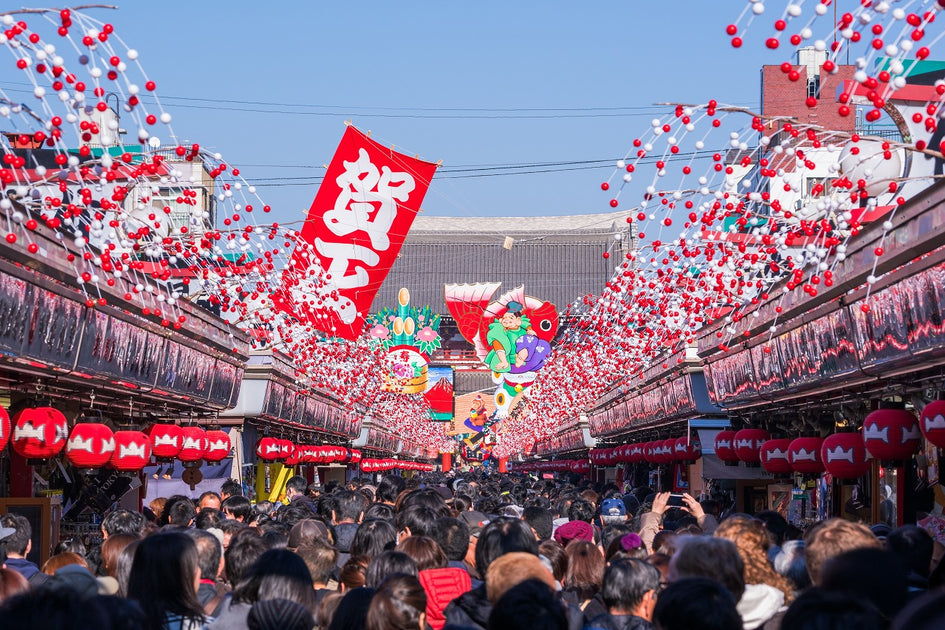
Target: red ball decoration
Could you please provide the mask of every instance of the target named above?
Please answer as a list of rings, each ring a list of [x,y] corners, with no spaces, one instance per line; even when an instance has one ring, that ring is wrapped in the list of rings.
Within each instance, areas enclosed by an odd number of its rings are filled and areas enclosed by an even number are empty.
[[[256,453],[259,458],[266,462],[273,462],[282,460],[284,458],[281,440],[273,437],[263,437],[259,442],[257,446]]]
[[[115,448],[110,461],[112,467],[117,470],[128,472],[139,471],[147,465],[151,457],[150,439],[144,432],[132,430],[122,430],[114,432]]]
[[[761,465],[764,470],[775,475],[787,475],[792,474],[793,470],[788,453],[789,447],[792,440],[789,438],[766,440],[759,451]]]
[[[790,462],[794,471],[798,473],[807,474],[819,474],[825,471],[821,457],[821,448],[823,440],[817,437],[801,437],[793,440],[789,445],[788,454]]]
[[[723,462],[730,464],[736,464],[740,461],[735,449],[735,438],[736,432],[731,430],[722,430],[716,436],[714,446],[716,456]]]
[[[945,448],[945,401],[932,401],[923,408],[920,419],[920,428],[926,439],[934,445],[940,448]],[[3,440],[0,437],[0,449],[2,449]]]
[[[77,423],[72,430],[65,448],[66,458],[72,465],[78,468],[98,468],[108,464],[115,450],[114,434],[108,426],[100,423]]]
[[[17,413],[13,419],[13,428],[12,433],[13,449],[22,456],[31,459],[48,458],[56,456],[64,449],[69,433],[68,423],[61,412],[51,407],[38,407],[34,408],[26,408]]]
[[[701,449],[701,444],[698,438],[694,436],[689,437],[683,436],[675,440],[674,454],[677,461],[694,462],[700,458],[702,454]]]
[[[231,448],[231,442],[229,434],[221,430],[211,430],[206,432],[207,446],[204,456],[205,461],[213,463],[218,462],[229,456]]]
[[[11,437],[12,427],[9,415],[6,409],[0,406],[0,452],[5,448]]]
[[[874,458],[885,461],[899,461],[911,458],[921,442],[921,433],[916,416],[910,412],[902,409],[882,409],[871,412],[865,419],[863,426],[863,436],[866,449]]]
[[[865,475],[872,467],[864,443],[862,435],[858,433],[836,433],[825,438],[821,447],[821,456],[825,470],[837,479],[854,479]]]
[[[206,432],[203,428],[195,426],[187,426],[181,427],[182,433],[182,445],[177,457],[181,462],[196,462],[202,460],[207,449],[207,437]]]
[[[183,435],[182,428],[175,424],[154,424],[149,431],[152,453],[157,459],[172,459],[176,457],[181,450],[183,439]]]
[[[770,435],[766,430],[755,428],[746,428],[735,433],[733,444],[736,454],[739,460],[750,464],[760,464],[760,449],[762,444],[766,441],[770,439]]]

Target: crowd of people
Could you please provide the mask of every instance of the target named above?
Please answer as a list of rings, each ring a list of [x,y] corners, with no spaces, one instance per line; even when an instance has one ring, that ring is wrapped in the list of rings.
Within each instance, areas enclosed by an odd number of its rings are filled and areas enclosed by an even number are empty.
[[[0,628],[134,630],[522,630],[530,627],[557,630],[737,630],[928,629],[945,627],[945,548],[919,526],[873,527],[841,519],[825,520],[804,531],[791,527],[779,513],[734,514],[718,501],[682,494],[682,506],[671,506],[672,495],[643,487],[632,490],[571,479],[536,479],[525,475],[470,475],[386,476],[376,483],[358,478],[346,484],[308,484],[302,476],[289,479],[284,502],[251,502],[232,479],[216,492],[154,500],[143,512],[115,509],[102,518],[100,542],[64,539],[41,568],[29,561],[32,539],[29,520],[13,513],[0,517]]]

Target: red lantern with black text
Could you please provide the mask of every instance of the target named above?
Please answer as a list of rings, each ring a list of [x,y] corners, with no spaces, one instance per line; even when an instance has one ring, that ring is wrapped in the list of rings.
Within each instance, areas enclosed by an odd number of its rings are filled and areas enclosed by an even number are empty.
[[[15,415],[12,421],[13,425],[12,436],[13,449],[22,456],[30,459],[49,458],[58,455],[65,447],[69,433],[68,424],[64,415],[59,411],[51,407],[24,408]]]
[[[748,428],[739,430],[734,434],[733,445],[736,454],[739,460],[748,464],[760,464],[760,449],[762,444],[766,441],[770,439],[770,434],[766,430],[755,428]]]
[[[150,459],[150,439],[144,432],[133,430],[122,430],[114,432],[115,448],[110,461],[112,467],[119,471],[130,472],[139,471],[147,465]]]
[[[98,468],[108,464],[115,450],[114,434],[108,426],[100,423],[78,423],[73,428],[67,441],[65,452],[67,460],[74,466],[78,468]]]
[[[792,439],[788,438],[766,440],[759,451],[761,467],[766,471],[775,475],[790,475],[793,471],[788,452]]]
[[[182,431],[182,444],[181,449],[177,456],[180,461],[187,463],[197,462],[203,459],[207,448],[207,437],[206,432],[203,428],[194,426],[181,427]]]
[[[714,444],[714,451],[719,460],[727,464],[736,464],[740,461],[734,447],[736,432],[731,430],[724,430],[719,432],[716,436]]]
[[[825,470],[837,479],[854,479],[864,475],[872,468],[861,433],[836,433],[825,438],[821,447],[821,456]]]
[[[203,458],[208,462],[213,463],[221,461],[229,456],[231,448],[231,442],[229,434],[224,431],[218,429],[216,430],[210,430],[206,432],[207,447]]]
[[[863,426],[863,438],[866,450],[876,459],[884,461],[900,461],[910,459],[921,442],[922,436],[916,416],[910,412],[903,409],[880,409],[867,414]]]
[[[788,456],[793,470],[798,473],[805,474],[819,474],[825,471],[821,455],[821,448],[823,441],[820,437],[801,437],[791,441],[788,451]]]
[[[928,441],[940,448],[945,448],[945,401],[932,401],[923,408],[919,422],[920,424],[920,429]],[[0,449],[2,449],[2,440],[0,440]]]
[[[154,424],[148,432],[150,436],[152,453],[156,459],[172,459],[176,457],[181,450],[183,439],[183,435],[182,428],[175,424]]]

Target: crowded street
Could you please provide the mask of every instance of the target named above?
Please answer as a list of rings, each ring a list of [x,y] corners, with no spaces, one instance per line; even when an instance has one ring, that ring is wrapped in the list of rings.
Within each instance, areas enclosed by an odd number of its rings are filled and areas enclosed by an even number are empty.
[[[845,630],[945,629],[945,177],[945,0],[751,0],[735,2],[615,3],[592,9],[561,2],[486,3],[477,8],[368,1],[361,7],[168,1],[0,11],[0,630]]]

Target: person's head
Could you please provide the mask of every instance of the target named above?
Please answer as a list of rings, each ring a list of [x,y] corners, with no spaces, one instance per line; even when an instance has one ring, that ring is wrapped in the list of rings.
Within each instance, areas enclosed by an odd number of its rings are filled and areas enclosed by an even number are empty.
[[[194,526],[199,529],[206,530],[211,528],[215,528],[219,529],[225,519],[224,515],[220,510],[208,507],[205,507],[199,511],[194,521]]]
[[[525,628],[541,628],[545,630],[566,630],[568,626],[567,616],[561,602],[555,597],[554,589],[541,579],[527,579],[509,588],[494,604],[488,620],[487,630],[521,630]]]
[[[550,510],[539,507],[525,507],[523,511],[522,518],[531,528],[538,540],[546,540],[551,538],[553,530],[553,516]]]
[[[366,582],[366,574],[370,559],[365,556],[351,556],[341,567],[339,573],[339,581],[343,591],[348,591],[365,586]]]
[[[24,516],[13,513],[9,513],[0,518],[0,527],[15,530],[0,541],[0,558],[5,557],[23,557],[27,555],[31,547],[31,542],[32,530],[29,522]]]
[[[395,515],[395,520],[397,531],[403,535],[415,535],[428,536],[432,534],[435,528],[437,520],[442,516],[437,510],[424,505],[412,505],[403,509]]]
[[[570,521],[582,521],[588,523],[592,522],[596,513],[596,509],[594,505],[588,501],[583,499],[577,499],[572,502],[568,508],[567,514]]]
[[[660,530],[654,537],[652,544],[652,553],[664,553],[671,556],[675,553],[678,535],[673,530]]]
[[[788,530],[788,523],[784,516],[774,510],[764,510],[755,514],[754,518],[762,521],[767,532],[772,545],[778,546],[782,545],[786,538]]]
[[[678,548],[670,561],[668,578],[671,583],[682,579],[699,577],[710,578],[727,588],[736,602],[740,600],[745,590],[744,564],[734,543],[724,538],[700,536],[680,537]]]
[[[101,546],[101,552],[103,565],[106,575],[116,578],[118,563],[118,559],[122,551],[130,544],[138,539],[138,537],[126,534],[116,534],[106,539]]]
[[[551,566],[554,579],[558,582],[563,584],[567,572],[568,562],[568,557],[564,549],[560,544],[553,540],[544,540],[539,543],[539,551],[540,555],[547,559]]]
[[[908,524],[891,531],[886,538],[886,548],[901,558],[909,570],[922,577],[929,577],[934,547],[934,542],[929,533],[916,525]]]
[[[25,629],[85,630],[91,628],[99,629],[114,628],[110,615],[104,606],[109,597],[86,597],[75,589],[67,588],[34,588],[11,598],[0,605],[0,628]],[[135,620],[139,624],[145,621],[138,615]],[[151,626],[133,625],[130,628],[142,628]]]
[[[351,555],[364,555],[370,558],[394,547],[397,542],[397,533],[394,526],[387,520],[374,519],[369,521],[365,520],[358,527],[351,544],[350,551]]]
[[[605,570],[601,592],[601,596],[610,614],[633,614],[650,621],[660,588],[661,576],[660,571],[643,560],[629,558],[612,562]]]
[[[144,612],[152,630],[157,630],[162,627],[165,614],[172,613],[188,618],[203,621],[203,611],[196,597],[197,586],[200,578],[197,551],[192,539],[182,532],[166,531],[151,535],[138,543],[135,553],[128,584],[128,597],[137,601]]]
[[[246,623],[249,630],[312,630],[315,622],[312,612],[302,605],[287,599],[269,599],[254,603],[247,614]]]
[[[295,550],[305,563],[312,576],[313,584],[324,587],[329,582],[337,565],[338,553],[331,545],[321,539],[313,539],[299,545]]]
[[[864,525],[839,518],[833,518],[821,522],[813,526],[805,536],[805,543],[804,554],[809,575],[813,584],[819,587],[823,568],[828,560],[847,551],[859,548],[878,548],[882,545],[869,528]]]
[[[432,536],[440,546],[450,561],[461,561],[465,558],[469,545],[469,529],[465,522],[453,517],[440,517],[435,523]]]
[[[336,506],[333,510],[333,522],[338,523],[348,522],[353,523],[360,521],[365,506],[366,500],[360,493],[348,490],[343,490],[335,493]]]
[[[599,548],[591,542],[576,539],[565,548],[568,559],[568,564],[564,586],[578,593],[579,600],[591,599],[600,589],[602,584],[605,566],[605,559]]]
[[[194,541],[196,547],[198,558],[198,565],[200,569],[201,579],[215,581],[221,568],[222,546],[216,536],[204,530],[198,529],[189,529],[184,532]]]
[[[72,552],[64,552],[50,557],[41,568],[42,572],[48,575],[52,576],[62,567],[70,565],[79,565],[88,570],[88,564],[85,558]]]
[[[4,568],[0,568],[0,604],[15,596],[29,591],[29,582],[18,572],[12,569]]]
[[[308,483],[304,477],[296,475],[290,478],[286,483],[286,498],[291,500],[294,496],[305,496],[307,491]]]
[[[634,532],[630,532],[612,540],[606,550],[605,558],[608,562],[628,558],[634,558],[642,560],[646,559],[648,555],[646,551],[645,546],[640,536]]]
[[[400,574],[394,574],[385,579],[378,587],[371,600],[367,614],[366,625],[367,630],[423,630],[426,626],[426,614],[427,596],[421,584],[415,576]]]
[[[72,552],[84,556],[89,552],[81,538],[77,537],[68,537],[70,538],[61,539],[55,549],[55,553]]]
[[[227,498],[235,496],[243,496],[242,485],[238,480],[233,479],[229,479],[222,484],[220,493],[221,499],[225,501]]]
[[[411,557],[417,564],[418,570],[423,571],[428,569],[443,568],[447,566],[448,560],[444,552],[437,542],[432,538],[424,536],[409,536],[401,541],[397,546],[396,550],[404,553]]]
[[[135,536],[140,536],[146,519],[139,513],[123,509],[117,509],[106,514],[102,521],[101,528],[105,538],[117,534],[127,534]]]
[[[212,491],[208,491],[201,494],[198,499],[197,506],[198,512],[201,512],[205,509],[211,509],[220,510],[222,501],[221,496],[217,493]]]
[[[327,544],[332,544],[332,539],[328,527],[319,520],[312,518],[305,518],[295,523],[289,532],[287,542],[287,547],[291,549],[296,549],[301,545],[317,539]]]
[[[197,513],[192,501],[188,499],[175,502],[165,508],[168,524],[184,528],[189,527],[193,522],[196,517]]]
[[[529,527],[522,520],[508,517],[499,517],[490,521],[481,531],[475,548],[475,563],[476,569],[480,576],[486,577],[489,566],[495,559],[504,554],[515,551],[521,551],[533,554],[537,556],[538,550],[537,542]]]
[[[653,611],[653,624],[659,630],[743,630],[742,620],[736,608],[736,603],[729,589],[714,579],[703,577],[681,579],[670,584],[660,594]]]
[[[232,537],[224,553],[225,573],[231,587],[236,586],[254,563],[268,548],[266,542],[250,528],[245,528]]]
[[[331,618],[328,630],[365,630],[367,614],[375,591],[374,588],[358,587],[346,592],[337,606]]]
[[[628,517],[627,516],[626,506],[623,500],[618,497],[613,497],[604,500],[601,504],[600,512],[601,520],[604,525],[614,525],[626,522]]]
[[[379,502],[393,505],[399,494],[405,489],[406,485],[405,480],[401,477],[394,475],[386,475],[378,485],[375,494],[375,500]]]
[[[304,561],[296,554],[285,549],[270,549],[261,555],[245,574],[233,590],[233,601],[251,603],[273,599],[288,599],[304,606],[310,611],[314,611],[316,604],[312,577]]]
[[[821,588],[825,590],[858,595],[871,602],[880,612],[886,620],[891,620],[907,602],[907,570],[901,559],[891,552],[879,548],[866,547],[851,550],[828,559],[821,572]]]
[[[566,548],[572,541],[580,540],[593,542],[595,538],[595,531],[592,525],[582,520],[572,520],[562,524],[554,531],[553,538]]]
[[[234,495],[228,497],[222,501],[221,508],[226,518],[244,522],[248,521],[253,512],[251,502],[246,498],[241,495]]]
[[[402,574],[418,576],[419,570],[416,563],[412,557],[400,551],[386,551],[371,559],[365,575],[365,586],[375,589],[387,577],[394,574]]]
[[[118,582],[118,594],[122,597],[127,597],[129,580],[134,558],[140,539],[135,539],[128,544],[119,552],[116,564],[115,573],[115,577]]]
[[[786,604],[793,600],[793,587],[787,579],[775,572],[767,557],[770,544],[769,532],[762,521],[741,515],[733,515],[722,522],[713,534],[717,537],[724,538],[734,543],[745,565],[745,584],[765,584],[779,590],[784,594]]]
[[[537,556],[527,552],[509,552],[499,557],[490,564],[486,577],[486,592],[489,602],[494,605],[510,588],[526,580],[535,579],[542,581],[550,588],[555,589],[555,581],[550,571]]]
[[[789,607],[782,618],[780,626],[781,630],[880,630],[887,627],[879,612],[869,601],[852,594],[833,591],[825,591],[819,588],[811,588],[799,595]],[[908,625],[909,630],[917,630],[916,626]]]

